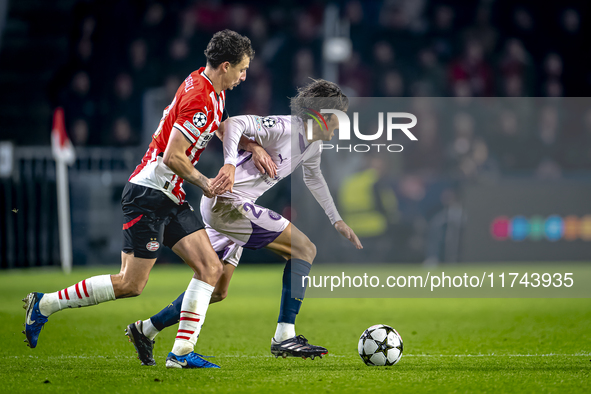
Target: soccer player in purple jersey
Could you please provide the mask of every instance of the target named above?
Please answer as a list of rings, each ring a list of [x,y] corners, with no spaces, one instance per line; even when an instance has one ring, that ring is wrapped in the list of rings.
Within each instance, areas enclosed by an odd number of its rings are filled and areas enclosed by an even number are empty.
[[[212,198],[202,198],[201,210],[209,237],[224,266],[224,271],[213,292],[211,302],[222,301],[226,296],[231,278],[240,258],[243,248],[256,249],[265,248],[274,252],[287,260],[284,270],[283,285],[277,329],[272,339],[271,351],[275,356],[314,357],[329,353],[326,348],[309,344],[306,338],[295,333],[295,320],[302,304],[306,288],[301,279],[309,274],[316,252],[316,247],[306,236],[285,218],[275,212],[255,204],[257,198],[301,165],[303,169],[305,183],[327,215],[334,227],[358,249],[363,247],[354,232],[340,217],[320,169],[321,143],[331,139],[338,126],[338,118],[330,113],[321,124],[313,123],[312,136],[308,133],[305,126],[311,109],[317,113],[322,109],[335,109],[346,111],[349,101],[336,84],[322,80],[317,80],[299,90],[298,95],[290,101],[294,115],[262,117],[249,115],[230,118],[226,123],[223,135],[225,164],[219,172],[225,172],[232,185],[232,191]],[[184,297],[182,293],[178,298],[160,312],[149,319],[130,324],[127,331],[144,365],[153,365],[152,354],[154,338],[161,330],[178,322],[180,306]],[[253,158],[257,149],[264,149],[276,164],[263,173]],[[246,149],[239,150],[239,145]]]

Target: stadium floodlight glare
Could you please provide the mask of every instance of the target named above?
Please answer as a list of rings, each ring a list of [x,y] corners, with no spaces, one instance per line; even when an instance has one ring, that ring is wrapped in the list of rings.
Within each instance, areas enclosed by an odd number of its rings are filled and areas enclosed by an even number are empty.
[[[14,163],[14,144],[9,141],[0,141],[0,178],[7,178],[11,176],[13,171]]]
[[[349,59],[351,55],[352,51],[352,44],[350,38],[340,37],[333,37],[325,39],[323,47],[323,55],[326,61],[337,63],[343,62]]]

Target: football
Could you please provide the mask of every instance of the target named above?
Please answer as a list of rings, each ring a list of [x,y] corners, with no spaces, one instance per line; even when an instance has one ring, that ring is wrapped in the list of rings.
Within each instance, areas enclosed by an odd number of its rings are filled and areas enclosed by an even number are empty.
[[[358,347],[358,351],[361,358],[367,366],[388,366],[395,365],[401,358],[403,351],[403,340],[395,329],[387,325],[379,324],[370,327],[364,331],[359,340]]]

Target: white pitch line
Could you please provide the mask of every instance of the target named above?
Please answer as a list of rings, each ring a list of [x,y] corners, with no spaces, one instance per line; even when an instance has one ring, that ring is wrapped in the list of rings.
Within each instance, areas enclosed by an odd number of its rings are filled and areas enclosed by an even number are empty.
[[[547,354],[466,354],[448,355],[414,354],[404,354],[403,352],[403,357],[423,357],[427,358],[446,357],[459,357],[457,358],[466,357],[552,357],[556,356],[571,357],[591,357],[591,353],[562,354],[557,354],[553,353]],[[333,357],[349,357],[351,356],[329,354],[328,356]]]
[[[460,358],[465,357],[554,357],[558,356],[567,357],[591,357],[591,353],[560,354],[551,353],[547,354],[469,354],[447,355],[413,354],[403,354],[403,357],[423,357],[427,358],[446,357],[456,357]],[[17,359],[21,358],[50,359],[125,359],[137,359],[133,356],[103,356],[99,355],[85,356],[68,355],[50,356],[42,357],[29,355],[27,356],[12,356],[0,357],[0,359]],[[251,358],[255,359],[266,358],[274,358],[274,355],[244,355],[229,354],[225,355],[210,356],[212,358]],[[341,358],[354,357],[351,355],[340,355],[330,354],[325,357],[334,358]]]
[[[574,357],[587,357],[591,356],[591,353],[562,354],[549,353],[551,354],[472,354],[450,355],[439,355],[417,354],[403,354],[404,357],[551,357],[555,356]]]

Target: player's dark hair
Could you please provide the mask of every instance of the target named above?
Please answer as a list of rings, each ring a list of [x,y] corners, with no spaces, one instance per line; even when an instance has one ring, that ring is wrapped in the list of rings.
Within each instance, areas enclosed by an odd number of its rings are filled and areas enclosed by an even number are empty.
[[[297,95],[290,99],[290,106],[293,114],[298,116],[304,120],[310,117],[310,108],[318,112],[322,109],[335,109],[343,111],[347,110],[349,102],[347,97],[342,91],[338,85],[332,82],[321,79],[318,79],[303,87],[298,88]]]
[[[231,30],[226,29],[215,33],[204,52],[207,59],[207,63],[214,68],[227,61],[234,66],[240,63],[246,54],[251,60],[254,56],[254,51],[251,45],[250,39]]]

